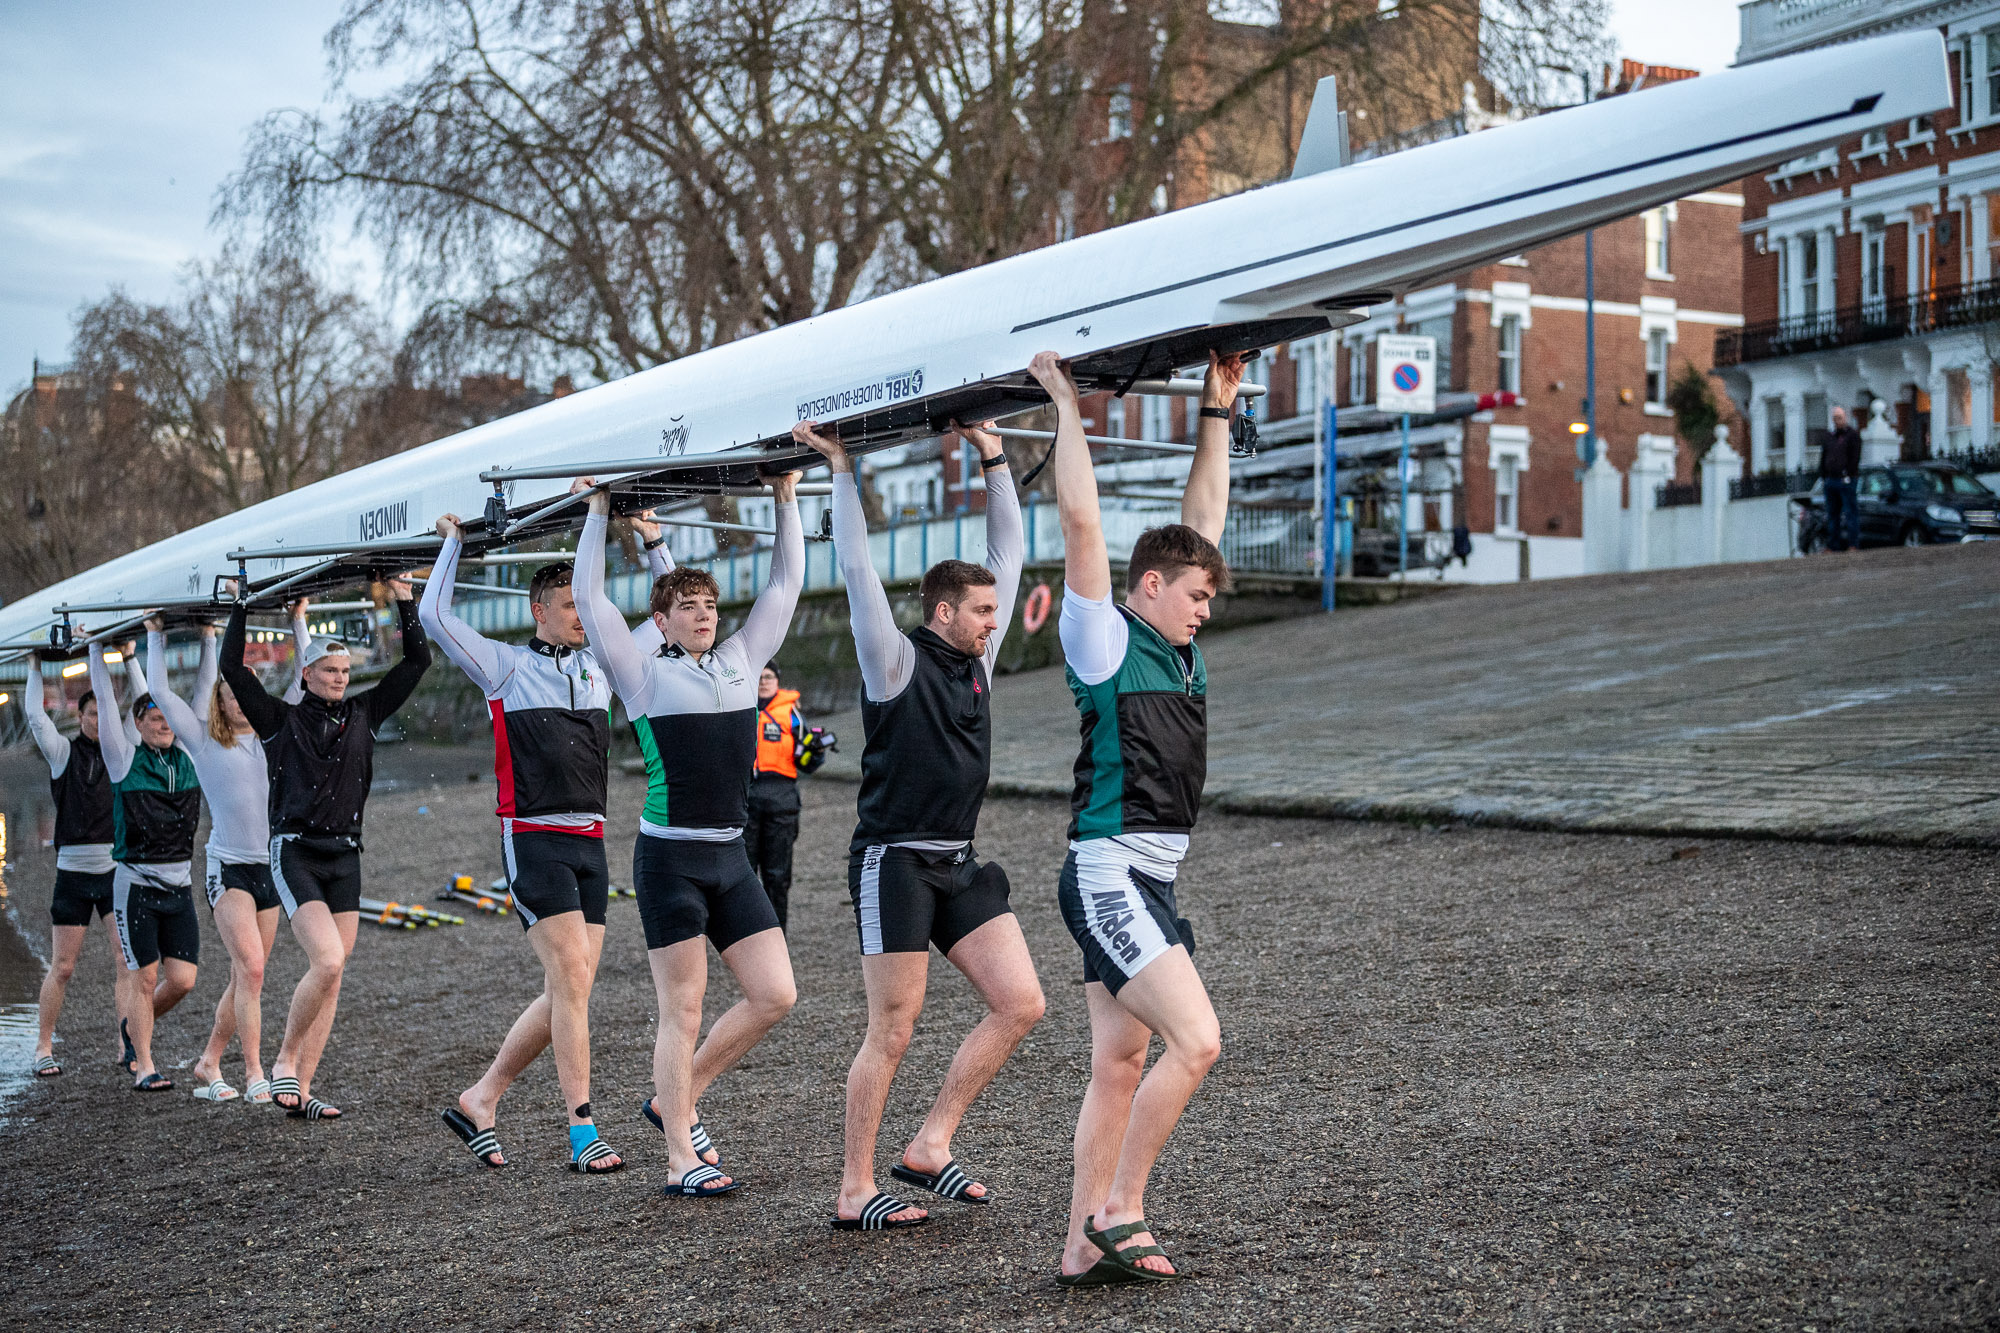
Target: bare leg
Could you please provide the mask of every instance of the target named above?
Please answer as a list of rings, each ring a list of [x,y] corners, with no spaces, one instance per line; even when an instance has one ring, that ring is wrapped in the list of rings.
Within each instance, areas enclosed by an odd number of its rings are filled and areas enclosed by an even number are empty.
[[[545,988],[523,1011],[510,1030],[491,1066],[477,1083],[459,1095],[458,1106],[480,1129],[494,1125],[500,1098],[553,1040],[559,1081],[572,1124],[589,1123],[588,1118],[578,1119],[574,1110],[590,1101],[588,1002],[602,946],[604,926],[587,923],[579,912],[543,918],[527,934],[545,968]],[[576,1007],[575,1028],[552,1004],[552,992],[561,992]],[[581,1059],[565,1043],[581,1043]]]
[[[652,1104],[663,1125],[672,1176],[681,1178],[700,1161],[691,1142],[692,1070],[707,979],[707,939],[699,936],[649,951],[649,962],[655,983],[659,1014],[654,1055],[655,1096]],[[714,1182],[717,1188],[728,1181]]]
[[[334,992],[305,1036],[299,1052],[296,1076],[299,1080],[302,1094],[309,1094],[311,1083],[330,1035],[337,1006],[339,979],[335,978]],[[358,932],[359,912],[344,912],[337,915],[329,913],[342,949],[341,957],[343,972],[346,959],[352,955]]]
[[[118,936],[115,915],[107,914],[101,918],[110,941],[113,966],[113,997],[115,1014],[122,1030],[131,1010],[130,997],[133,980],[132,976],[124,964],[123,948]]]
[[[54,1033],[66,996],[66,990],[88,932],[87,926],[54,925],[52,929],[52,958],[39,990],[39,1013],[40,1025],[35,1053],[38,1057],[51,1055]]]
[[[155,1017],[153,1005],[143,1000],[152,994],[158,978],[159,965],[158,960],[134,970],[130,985],[132,994],[139,999],[129,1017],[127,1028],[135,1053],[134,1078],[142,1078],[156,1071],[152,1056],[151,1043]]]
[[[1070,1275],[1085,1272],[1102,1256],[1083,1236],[1083,1226],[1108,1193],[1131,1114],[1132,1099],[1140,1083],[1152,1032],[1120,1006],[1101,983],[1091,982],[1085,988],[1092,1033],[1091,1074],[1075,1132],[1072,1204],[1061,1269]]]
[[[259,1029],[258,1018],[265,954],[258,913],[253,897],[239,889],[225,889],[213,912],[213,920],[230,958],[230,979],[218,1001],[209,1041],[193,1068],[198,1080],[205,1085],[221,1077],[220,1064],[231,1039],[241,1031],[244,1037],[246,1073],[260,1065],[256,1052]],[[244,1020],[244,992],[249,996],[247,1025]]]
[[[182,1001],[193,989],[197,975],[196,965],[179,959],[162,958],[158,980],[152,994],[153,1016],[155,1020],[166,1015]]]
[[[933,1174],[952,1160],[951,1139],[971,1103],[989,1084],[1045,1010],[1045,999],[1016,916],[1010,913],[983,924],[955,946],[947,958],[966,976],[987,1004],[989,1012],[962,1042],[925,1122],[903,1155],[905,1165]],[[974,1183],[966,1191],[971,1197],[986,1197],[985,1185]]]
[[[721,955],[743,991],[743,998],[717,1018],[693,1058],[686,1118],[691,1125],[699,1099],[719,1075],[731,1068],[791,1011],[796,1001],[796,988],[783,930],[773,928],[740,940]]]
[[[869,1012],[867,1033],[848,1074],[843,1176],[836,1206],[837,1217],[856,1218],[877,1193],[873,1159],[891,1083],[905,1053],[924,1000],[929,958],[928,951],[863,956],[862,963]],[[927,1210],[912,1206],[889,1216],[885,1221],[908,1221],[927,1216]]]
[[[330,1011],[336,1003],[347,954],[340,930],[324,902],[310,901],[301,904],[291,918],[292,932],[307,957],[307,969],[294,990],[282,1043],[271,1068],[276,1078],[297,1077],[311,1030],[318,1022],[323,1011]]]
[[[1187,1103],[1220,1053],[1219,1025],[1201,980],[1184,948],[1177,945],[1124,984],[1114,1002],[1162,1038],[1165,1050],[1138,1085],[1110,1188],[1097,1213],[1099,1229],[1138,1220],[1144,1216],[1144,1194],[1151,1170]],[[1148,1256],[1140,1265],[1165,1273],[1174,1271],[1164,1257]],[[1150,1233],[1138,1233],[1126,1244],[1140,1247],[1154,1243]]]

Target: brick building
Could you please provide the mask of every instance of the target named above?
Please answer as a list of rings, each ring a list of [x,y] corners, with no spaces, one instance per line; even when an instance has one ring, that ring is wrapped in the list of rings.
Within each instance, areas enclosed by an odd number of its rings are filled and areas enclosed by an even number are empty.
[[[1833,407],[1844,405],[1865,422],[1878,404],[1900,443],[1878,431],[1873,452],[1915,458],[1992,446],[1996,413],[1993,377],[2000,309],[1992,247],[2000,240],[2000,4],[1955,0],[1752,0],[1741,8],[1740,64],[1895,30],[1932,26],[1944,36],[1951,59],[1954,107],[1934,118],[1922,117],[1789,163],[1745,181],[1742,249],[1744,329],[1718,346],[1718,374],[1750,420],[1750,464],[1756,472],[1816,467],[1819,442]]]
[[[1341,491],[1357,501],[1357,555],[1367,573],[1370,545],[1393,552],[1400,426],[1372,410],[1374,343],[1383,332],[1420,333],[1439,339],[1439,389],[1468,396],[1507,390],[1521,395],[1520,407],[1413,421],[1410,526],[1434,560],[1450,549],[1452,528],[1461,519],[1472,535],[1473,555],[1446,576],[1484,581],[1519,577],[1524,539],[1535,577],[1584,572],[1578,450],[1569,425],[1580,419],[1585,385],[1585,243],[1576,237],[1486,266],[1372,309],[1363,322],[1274,352],[1252,371],[1271,391],[1262,409],[1263,454],[1236,467],[1238,497],[1250,503],[1310,505],[1327,401],[1334,404]],[[1740,193],[1718,189],[1595,230],[1597,427],[1602,450],[1622,472],[1639,460],[1654,482],[1693,479],[1694,451],[1678,438],[1667,389],[1687,369],[1710,371],[1717,337],[1741,326]],[[1093,428],[1104,435],[1186,441],[1191,405],[1166,399],[1113,400],[1099,395],[1084,405]],[[1647,84],[1694,75],[1626,60],[1600,95],[1641,94]],[[1134,461],[1107,468],[1114,482],[1167,484],[1185,471],[1179,462]],[[1472,107],[1462,131],[1498,120]],[[1738,439],[1743,426],[1725,401],[1717,403]]]

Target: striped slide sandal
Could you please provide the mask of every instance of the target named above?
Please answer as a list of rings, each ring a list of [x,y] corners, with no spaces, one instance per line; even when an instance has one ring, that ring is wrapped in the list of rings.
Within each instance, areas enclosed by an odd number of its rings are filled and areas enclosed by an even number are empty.
[[[908,1228],[922,1225],[929,1220],[929,1216],[899,1221],[888,1220],[895,1214],[914,1206],[887,1193],[879,1193],[861,1209],[859,1217],[851,1219],[837,1216],[831,1220],[832,1229],[846,1231],[864,1231]]]
[[[239,1091],[222,1079],[217,1078],[206,1085],[195,1089],[193,1095],[197,1099],[217,1103],[222,1103],[238,1099],[241,1095]]]
[[[991,1202],[992,1196],[990,1189],[983,1195],[973,1195],[967,1192],[976,1183],[954,1159],[937,1173],[926,1173],[900,1162],[892,1167],[891,1174],[896,1179],[933,1193],[947,1199],[981,1207]]]
[[[38,1078],[47,1078],[59,1076],[63,1073],[60,1063],[51,1055],[44,1055],[36,1058],[33,1067],[33,1075]]]
[[[469,1151],[488,1168],[499,1169],[509,1165],[492,1126],[481,1130],[458,1108],[452,1107],[441,1111],[440,1115],[443,1122],[466,1146]]]
[[[712,1198],[736,1191],[744,1186],[742,1181],[730,1179],[728,1184],[713,1188],[705,1188],[714,1182],[728,1179],[723,1173],[714,1167],[703,1164],[690,1169],[679,1182],[671,1182],[664,1187],[664,1193],[673,1197]]]

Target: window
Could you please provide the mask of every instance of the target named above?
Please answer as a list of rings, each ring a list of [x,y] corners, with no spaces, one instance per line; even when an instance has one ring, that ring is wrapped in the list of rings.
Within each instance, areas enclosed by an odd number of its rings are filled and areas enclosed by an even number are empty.
[[[1861,284],[1864,305],[1878,309],[1886,297],[1883,262],[1884,254],[1884,235],[1880,232],[1872,230],[1864,233],[1862,244]]]
[[[1670,227],[1671,219],[1667,205],[1647,211],[1643,216],[1645,244],[1645,260],[1648,277],[1671,275],[1670,258]]]
[[[1893,493],[1890,475],[1886,470],[1877,470],[1863,473],[1861,477],[1858,492],[1861,496],[1874,497],[1886,497]]]
[[[1512,532],[1518,529],[1518,460],[1510,454],[1498,458],[1495,470],[1495,505],[1494,524],[1496,532]]]
[[[1801,284],[1802,314],[1809,318],[1818,315],[1818,288],[1819,254],[1818,238],[1816,234],[1808,234],[1801,239],[1803,276]]]
[[[1173,438],[1172,412],[1173,400],[1169,397],[1148,395],[1142,398],[1141,438],[1157,442],[1170,442]]]
[[[1768,454],[1772,456],[1782,456],[1786,448],[1786,416],[1782,399],[1778,398],[1765,399],[1765,406],[1768,446]]]
[[[1347,344],[1349,357],[1348,372],[1348,405],[1366,405],[1371,401],[1370,380],[1373,359],[1372,354],[1372,343],[1365,340],[1354,340]]]
[[[1959,78],[1955,107],[1961,125],[1976,118],[1973,106],[1974,73],[1972,68],[1973,52],[1973,43],[1969,41],[1961,46],[1958,52],[1959,60]]]
[[[1521,393],[1521,321],[1518,315],[1506,315],[1501,318],[1498,331],[1498,388],[1502,391]]]
[[[1781,238],[1776,244],[1778,304],[1778,314],[1781,319],[1789,318],[1794,313],[1791,309],[1789,273],[1789,243]]]
[[[1668,368],[1668,337],[1667,330],[1656,328],[1649,331],[1646,336],[1646,363],[1645,367],[1646,403],[1648,407],[1661,407],[1666,403]]]
[[[1129,88],[1121,86],[1111,92],[1108,99],[1108,115],[1107,138],[1111,140],[1126,139],[1132,137],[1132,97]]]
[[[1106,435],[1119,438],[1125,437],[1125,403],[1122,398],[1114,397],[1108,403],[1106,413]]]
[[[1984,34],[1984,65],[1986,90],[1985,117],[2000,115],[2000,29]]]
[[[1889,145],[1887,129],[1879,129],[1865,133],[1862,139],[1859,155],[1881,154],[1886,155]]]
[[[1823,393],[1809,393],[1804,396],[1804,417],[1806,433],[1805,446],[1812,451],[1823,447],[1830,430],[1830,411],[1828,397]]]
[[[1319,341],[1315,339],[1296,342],[1291,345],[1290,351],[1295,369],[1295,410],[1300,416],[1317,411],[1322,400]]]
[[[1454,322],[1451,314],[1443,314],[1416,322],[1411,329],[1413,333],[1434,338],[1436,346],[1434,382],[1439,392],[1456,389],[1453,377],[1452,352]]]

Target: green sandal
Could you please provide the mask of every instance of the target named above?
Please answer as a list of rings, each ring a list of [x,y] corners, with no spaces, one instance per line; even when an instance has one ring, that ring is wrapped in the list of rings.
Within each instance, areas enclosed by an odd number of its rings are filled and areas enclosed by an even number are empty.
[[[1103,1252],[1105,1261],[1140,1280],[1159,1282],[1171,1281],[1181,1277],[1179,1273],[1161,1273],[1139,1266],[1135,1260],[1153,1256],[1165,1257],[1165,1253],[1157,1244],[1119,1249],[1119,1243],[1150,1229],[1144,1218],[1099,1231],[1090,1220],[1083,1225],[1084,1237]]]
[[[1109,1258],[1101,1258],[1090,1269],[1078,1274],[1058,1273],[1055,1280],[1058,1285],[1065,1288],[1076,1289],[1128,1284],[1143,1280],[1134,1276],[1132,1270],[1124,1267]]]

